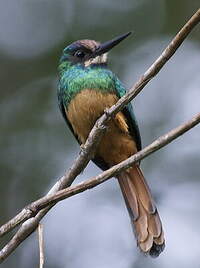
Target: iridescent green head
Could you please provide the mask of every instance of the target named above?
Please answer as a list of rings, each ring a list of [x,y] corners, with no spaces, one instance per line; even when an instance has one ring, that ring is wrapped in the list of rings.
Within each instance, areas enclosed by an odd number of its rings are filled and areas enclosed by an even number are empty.
[[[127,33],[119,36],[109,41],[102,43],[102,44],[96,41],[87,39],[85,40],[79,40],[71,44],[64,49],[60,60],[60,64],[59,67],[60,71],[68,69],[71,65],[79,64],[84,66],[87,67],[93,64],[106,64],[107,60],[107,52],[110,50],[132,33],[130,32]]]

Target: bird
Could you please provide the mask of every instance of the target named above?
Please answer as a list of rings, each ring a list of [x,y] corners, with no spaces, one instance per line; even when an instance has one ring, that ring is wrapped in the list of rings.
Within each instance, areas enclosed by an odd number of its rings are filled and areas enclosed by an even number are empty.
[[[63,52],[60,59],[58,69],[59,74],[58,91],[58,102],[60,110],[67,124],[80,145],[84,145],[90,132],[98,118],[102,116],[105,110],[116,104],[119,99],[126,94],[126,88],[116,75],[108,68],[108,52],[131,34],[131,31],[108,41],[101,43],[97,41],[87,39],[75,41],[64,48]],[[164,249],[165,245],[165,241],[162,223],[153,198],[147,183],[140,167],[140,163],[135,163],[129,168],[116,176],[128,211],[135,235],[138,247],[144,254],[153,257],[157,257]],[[132,105],[129,103],[109,121],[106,131],[99,144],[92,160],[99,167],[103,170],[105,170],[121,162],[141,150],[141,138],[137,122],[134,114]]]

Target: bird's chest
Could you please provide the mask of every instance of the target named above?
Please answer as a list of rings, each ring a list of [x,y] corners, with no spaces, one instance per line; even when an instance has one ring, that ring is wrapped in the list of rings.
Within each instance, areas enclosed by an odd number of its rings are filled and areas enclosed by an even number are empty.
[[[80,142],[85,143],[89,133],[94,125],[96,121],[103,113],[105,109],[110,107],[116,103],[119,98],[113,93],[104,92],[92,89],[84,89],[75,96],[70,102],[66,111],[67,117],[71,124],[74,131],[79,138]]]

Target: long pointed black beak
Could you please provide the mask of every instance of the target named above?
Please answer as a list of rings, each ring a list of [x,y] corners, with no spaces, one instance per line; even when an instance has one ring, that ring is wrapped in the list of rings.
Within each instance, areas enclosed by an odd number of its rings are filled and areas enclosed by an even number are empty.
[[[127,32],[129,33],[126,33],[115,38],[109,41],[103,42],[105,43],[100,44],[100,46],[95,50],[93,55],[94,57],[97,56],[101,55],[107,52],[112,49],[112,48],[118,44],[123,40],[128,37],[131,33],[132,32]]]

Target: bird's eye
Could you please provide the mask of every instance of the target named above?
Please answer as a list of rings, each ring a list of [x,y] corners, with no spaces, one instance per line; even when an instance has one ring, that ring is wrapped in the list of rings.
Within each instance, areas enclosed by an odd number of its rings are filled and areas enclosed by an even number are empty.
[[[84,58],[85,54],[83,51],[78,50],[78,51],[75,52],[74,56],[78,57],[79,58]]]

